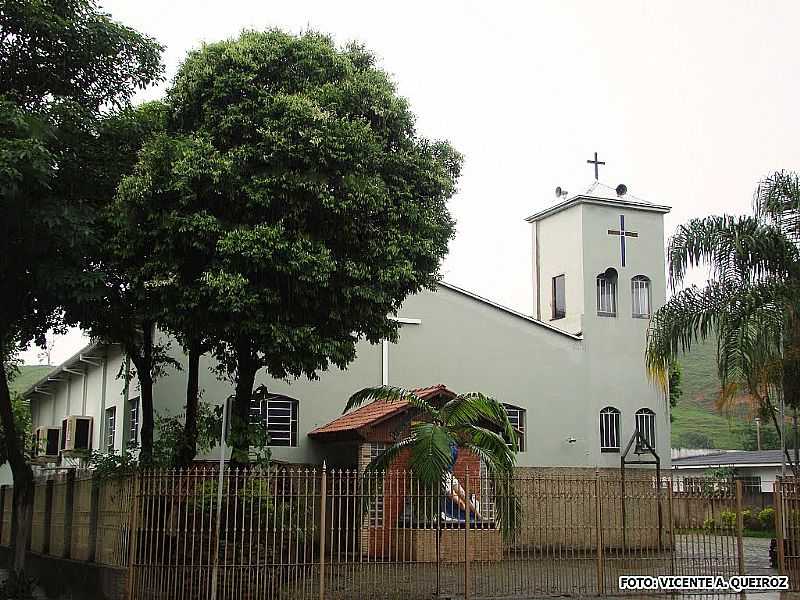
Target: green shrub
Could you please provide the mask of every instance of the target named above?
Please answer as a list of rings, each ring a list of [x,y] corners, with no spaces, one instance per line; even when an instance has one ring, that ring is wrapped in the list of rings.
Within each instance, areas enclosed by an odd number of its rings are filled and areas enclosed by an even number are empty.
[[[736,527],[737,514],[733,511],[729,510],[724,510],[720,512],[720,527],[727,529],[732,529]]]
[[[758,514],[758,519],[762,525],[765,530],[774,530],[775,526],[775,511],[773,507],[768,507],[761,510]]]
[[[758,508],[753,508],[751,509],[747,509],[743,511],[743,525],[745,529],[752,531],[760,531],[764,529],[764,526],[758,517]]]
[[[708,531],[712,531],[716,529],[716,523],[713,517],[710,517],[705,519],[703,525],[703,529]]]

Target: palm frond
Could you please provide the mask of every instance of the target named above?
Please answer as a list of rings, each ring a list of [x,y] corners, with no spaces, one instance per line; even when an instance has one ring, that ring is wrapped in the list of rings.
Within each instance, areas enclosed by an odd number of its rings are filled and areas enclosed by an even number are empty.
[[[457,442],[447,429],[434,423],[414,423],[411,425],[409,466],[413,474],[424,484],[433,486],[440,483],[443,475],[452,464],[452,448]]]
[[[514,452],[518,451],[518,442],[516,433],[509,419],[507,411],[503,405],[492,397],[477,392],[457,396],[446,403],[440,410],[442,421],[449,426],[456,427],[464,425],[475,424],[485,421],[498,428],[513,447]]]
[[[465,443],[463,448],[475,454],[486,466],[491,489],[487,491],[491,494],[495,509],[495,516],[500,525],[503,535],[507,538],[511,536],[521,520],[522,506],[521,499],[516,491],[513,474],[513,470],[509,471],[495,461],[496,457],[484,447],[476,443]]]
[[[679,227],[670,240],[667,252],[671,287],[676,288],[682,283],[689,268],[706,264],[710,269],[711,279],[721,282],[733,282],[746,283],[768,277],[786,277],[798,267],[798,248],[779,228],[752,216],[734,216],[724,215],[694,219]]]
[[[777,226],[789,238],[796,244],[800,243],[800,177],[797,173],[784,171],[777,171],[772,173],[760,182],[754,195],[753,206],[756,216]]]
[[[665,384],[669,363],[678,358],[679,353],[688,351],[696,341],[702,341],[717,334],[717,332],[752,326],[756,315],[760,315],[760,324],[777,323],[782,317],[785,304],[795,302],[800,294],[796,283],[779,278],[771,278],[744,286],[738,283],[710,281],[703,289],[693,286],[680,291],[655,313],[648,329],[645,359],[648,372],[653,379]]]
[[[345,413],[364,404],[377,400],[382,400],[388,402],[406,402],[413,407],[418,409],[423,412],[434,417],[438,416],[438,412],[431,404],[417,396],[414,392],[401,387],[387,386],[376,386],[372,387],[367,387],[353,394],[349,399],[343,412]]]
[[[491,457],[492,464],[496,470],[511,473],[516,463],[516,454],[509,445],[507,441],[496,432],[484,427],[470,424],[452,428],[456,438],[462,440],[469,440],[463,445],[470,444],[481,447],[486,455]]]

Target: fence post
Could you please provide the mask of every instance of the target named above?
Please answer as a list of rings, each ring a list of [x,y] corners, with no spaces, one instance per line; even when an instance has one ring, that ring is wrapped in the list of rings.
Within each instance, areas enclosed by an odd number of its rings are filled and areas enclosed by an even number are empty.
[[[469,600],[469,541],[470,519],[470,510],[471,504],[469,492],[469,467],[466,466],[464,485],[465,507],[465,519],[464,538],[465,542],[464,579],[464,599]]]
[[[668,496],[669,526],[669,531],[671,566],[671,570],[670,574],[674,576],[676,574],[675,571],[675,521],[673,498],[675,482],[674,474],[668,478],[669,491]]]
[[[600,474],[598,469],[595,472],[595,482],[596,526],[597,562],[596,560],[597,589],[598,595],[603,595],[605,586],[604,575],[604,546],[602,531],[602,518]]]
[[[71,550],[73,527],[74,493],[76,476],[74,467],[67,470],[66,477],[65,495],[64,504],[64,545],[62,551],[62,558],[70,559],[71,555]]]
[[[140,483],[141,473],[136,473],[133,477],[133,487],[132,510],[128,567],[127,596],[128,600],[133,600],[134,586],[135,562],[137,554],[140,502]]]
[[[321,475],[321,496],[320,519],[320,571],[319,596],[320,600],[324,600],[325,596],[325,552],[326,530],[326,507],[327,485],[327,470],[326,463],[324,460]]]
[[[743,524],[742,501],[742,481],[738,478],[736,481],[736,509],[737,513],[736,524],[738,570],[739,575],[745,575],[744,561],[743,540]]]
[[[2,543],[4,530],[5,508],[5,501],[7,485],[0,485],[0,545],[4,545]]]
[[[54,484],[53,479],[48,479],[45,483],[45,494],[43,526],[42,554],[49,554],[50,548],[50,542],[52,519],[53,488]]]
[[[96,550],[98,535],[99,509],[100,499],[100,481],[93,476],[91,480],[91,494],[89,520],[89,545],[87,562],[96,562]]]
[[[774,489],[775,519],[776,541],[777,548],[778,566],[779,574],[784,575],[785,568],[784,545],[783,499],[782,486],[782,481],[776,480],[774,483]]]

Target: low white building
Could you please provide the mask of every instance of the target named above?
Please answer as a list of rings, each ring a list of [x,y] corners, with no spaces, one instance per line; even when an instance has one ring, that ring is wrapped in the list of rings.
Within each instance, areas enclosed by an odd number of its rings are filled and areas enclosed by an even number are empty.
[[[758,489],[761,493],[771,494],[777,477],[781,475],[783,466],[783,454],[781,450],[740,451],[734,450],[717,450],[707,453],[690,456],[676,457],[672,459],[672,469],[675,474],[685,477],[700,476],[722,469],[731,470],[732,477],[742,480],[749,489]],[[787,464],[786,471],[790,473],[790,468]]]

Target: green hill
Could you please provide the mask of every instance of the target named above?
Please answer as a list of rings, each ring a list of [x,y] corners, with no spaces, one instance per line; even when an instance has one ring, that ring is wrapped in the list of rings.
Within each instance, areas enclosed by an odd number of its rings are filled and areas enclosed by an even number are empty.
[[[10,389],[11,393],[23,391],[46,375],[54,367],[46,365],[22,365],[18,373],[10,383]]]
[[[696,446],[696,441],[704,436],[710,440],[711,447],[726,449],[741,449],[742,445],[740,429],[747,423],[742,414],[724,415],[715,408],[715,403],[719,395],[720,383],[717,374],[715,341],[711,340],[694,346],[680,359],[683,375],[682,384],[683,394],[677,405],[673,410],[672,435],[672,447]]]

